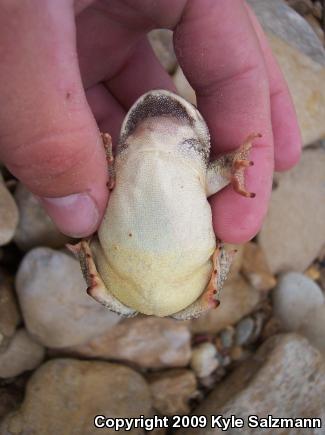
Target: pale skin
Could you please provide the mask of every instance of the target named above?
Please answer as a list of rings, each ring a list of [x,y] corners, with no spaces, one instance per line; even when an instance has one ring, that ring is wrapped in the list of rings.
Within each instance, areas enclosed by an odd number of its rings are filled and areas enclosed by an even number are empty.
[[[175,90],[171,80],[155,58],[145,38],[149,29],[162,27],[174,30],[175,48],[178,60],[197,95],[199,109],[208,124],[212,140],[212,155],[217,155],[234,150],[250,132],[260,132],[263,136],[254,142],[251,158],[255,164],[253,177],[251,168],[247,172],[247,189],[257,194],[253,201],[249,201],[228,187],[210,199],[215,234],[227,242],[242,243],[254,236],[260,227],[266,212],[271,189],[273,169],[284,170],[293,166],[300,157],[300,136],[292,103],[285,83],[258,23],[242,0],[159,0],[155,2],[118,0],[103,1],[31,0],[27,2],[0,0],[0,38],[1,44],[0,99],[6,103],[0,105],[0,160],[39,198],[58,227],[66,234],[81,237],[90,235],[98,228],[107,205],[108,198],[106,161],[99,130],[110,133],[115,145],[121,123],[128,109],[138,97],[149,90],[158,88]]]

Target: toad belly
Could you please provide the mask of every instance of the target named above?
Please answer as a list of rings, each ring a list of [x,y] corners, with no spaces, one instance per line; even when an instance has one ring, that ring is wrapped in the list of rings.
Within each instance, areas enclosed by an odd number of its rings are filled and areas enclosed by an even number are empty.
[[[99,272],[107,288],[124,304],[145,314],[163,316],[172,314],[186,307],[196,300],[205,289],[211,274],[211,259],[216,243],[212,227],[211,210],[206,198],[204,187],[204,175],[186,159],[172,152],[150,149],[125,156],[116,162],[116,186],[111,195],[106,213],[98,233],[102,255],[96,255],[96,261]]]

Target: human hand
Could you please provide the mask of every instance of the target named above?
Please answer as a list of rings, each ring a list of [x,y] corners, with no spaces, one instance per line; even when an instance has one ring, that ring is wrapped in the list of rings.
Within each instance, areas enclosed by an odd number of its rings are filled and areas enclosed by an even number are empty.
[[[0,0],[0,51],[1,55],[0,78],[0,160],[35,194],[39,196],[48,213],[62,232],[76,237],[87,236],[96,230],[102,218],[108,198],[106,161],[98,129],[109,132],[116,143],[120,125],[128,109],[139,96],[152,88],[163,88],[175,91],[172,81],[154,56],[145,34],[153,28],[168,28],[174,30],[174,43],[178,60],[197,95],[198,107],[210,129],[213,154],[226,152],[239,146],[248,133],[259,132],[264,136],[255,142],[251,157],[256,165],[246,173],[248,189],[257,195],[253,201],[242,198],[229,187],[211,198],[215,232],[218,237],[226,242],[239,243],[247,241],[257,233],[265,216],[271,191],[273,168],[280,170],[288,169],[296,163],[300,154],[300,136],[293,106],[286,85],[257,20],[242,0],[159,0],[155,2],[139,0],[96,0],[55,0],[36,1]]]

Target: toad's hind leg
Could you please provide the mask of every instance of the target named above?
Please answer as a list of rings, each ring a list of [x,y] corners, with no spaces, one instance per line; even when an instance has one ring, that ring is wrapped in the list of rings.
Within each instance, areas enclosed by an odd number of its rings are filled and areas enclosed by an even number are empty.
[[[212,257],[212,271],[210,280],[203,294],[194,302],[188,307],[172,315],[173,318],[180,320],[184,320],[198,317],[206,311],[212,308],[216,308],[221,304],[219,299],[222,287],[227,276],[233,258],[236,251],[227,252],[221,243],[219,243]]]
[[[66,245],[69,250],[76,255],[79,260],[84,278],[88,286],[87,293],[97,301],[112,311],[125,317],[132,317],[138,314],[136,311],[126,306],[116,299],[112,293],[110,293],[98,273],[90,247],[88,241],[84,240],[75,245]]]
[[[248,136],[245,141],[238,150],[224,155],[212,162],[208,165],[206,186],[207,196],[212,195],[220,190],[229,184],[231,184],[234,190],[241,195],[250,198],[255,197],[255,194],[247,191],[245,185],[245,170],[249,167],[253,165],[253,162],[248,159],[249,152],[252,147],[252,141],[262,135],[255,133]]]

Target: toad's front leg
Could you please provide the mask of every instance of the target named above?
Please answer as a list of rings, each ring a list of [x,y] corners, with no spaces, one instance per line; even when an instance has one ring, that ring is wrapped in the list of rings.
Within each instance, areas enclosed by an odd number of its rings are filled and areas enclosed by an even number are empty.
[[[224,155],[209,164],[207,172],[207,177],[206,186],[207,196],[210,196],[217,192],[229,184],[231,184],[234,190],[243,196],[251,198],[255,197],[255,194],[247,191],[245,185],[245,170],[254,163],[248,159],[249,152],[252,147],[252,141],[256,138],[261,137],[261,135],[256,133],[248,136],[243,144],[238,150]]]
[[[108,187],[110,191],[114,188],[115,184],[115,178],[114,159],[112,147],[112,141],[111,136],[107,133],[101,133],[101,136],[105,152],[107,164],[109,180],[108,178],[107,188]]]

